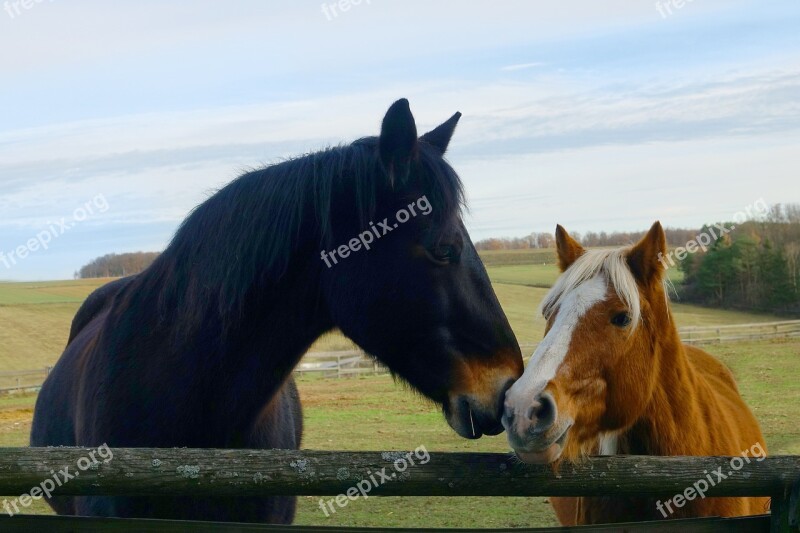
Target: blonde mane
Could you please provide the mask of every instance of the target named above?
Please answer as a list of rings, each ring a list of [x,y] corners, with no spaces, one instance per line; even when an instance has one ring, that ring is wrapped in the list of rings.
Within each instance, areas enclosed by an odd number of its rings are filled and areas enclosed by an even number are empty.
[[[635,279],[627,264],[626,255],[630,251],[630,247],[615,249],[596,249],[586,250],[557,280],[540,305],[540,311],[547,320],[556,312],[566,296],[581,284],[598,275],[603,275],[623,303],[628,308],[631,320],[631,332],[637,327],[641,319],[641,306],[639,290]]]

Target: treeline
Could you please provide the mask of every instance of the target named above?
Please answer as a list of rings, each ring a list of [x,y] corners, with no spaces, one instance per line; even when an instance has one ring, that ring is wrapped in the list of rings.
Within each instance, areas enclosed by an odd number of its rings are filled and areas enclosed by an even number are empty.
[[[477,250],[502,250],[519,249],[542,248],[550,248],[555,247],[554,235],[550,233],[538,233],[534,232],[529,235],[524,237],[510,238],[490,238],[477,241],[474,245]]]
[[[749,218],[743,216],[735,221],[705,226],[700,229],[665,228],[670,251],[668,265],[681,269],[684,274],[683,284],[678,287],[682,300],[713,306],[794,314],[800,313],[800,204],[777,204],[769,207],[761,203],[760,209]],[[483,239],[475,244],[477,250],[505,250],[555,247],[554,234],[534,232],[524,237]],[[587,247],[622,246],[637,242],[646,232],[570,232],[571,236]]]
[[[682,258],[678,264],[684,275],[684,282],[681,293],[683,299],[714,306],[761,310],[780,313],[800,313],[800,204],[773,205],[762,219],[747,221],[741,224],[727,223],[723,225],[730,231],[716,237],[706,249]],[[719,227],[704,227],[700,233],[720,234]]]
[[[533,232],[525,237],[509,238],[492,238],[481,240],[475,243],[476,250],[502,250],[540,248],[555,248],[554,234],[546,232]],[[578,232],[570,232],[570,235],[584,246],[591,247],[618,246],[625,246],[636,242],[644,236],[645,231],[635,232],[594,232],[590,231],[585,234]],[[669,246],[680,246],[693,239],[698,230],[678,228],[666,228],[665,232]]]
[[[136,252],[130,253],[117,254],[113,253],[96,258],[86,265],[80,268],[75,274],[76,279],[107,277],[122,277],[138,273],[142,271],[146,268],[158,257],[159,253],[155,252]]]

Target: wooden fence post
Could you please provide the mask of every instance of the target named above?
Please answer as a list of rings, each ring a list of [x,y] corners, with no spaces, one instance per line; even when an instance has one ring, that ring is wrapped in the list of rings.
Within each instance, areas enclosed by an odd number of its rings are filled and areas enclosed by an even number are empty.
[[[800,479],[798,479],[790,489],[778,494],[774,495],[771,500],[771,533],[783,533],[788,532],[795,533],[800,531]]]

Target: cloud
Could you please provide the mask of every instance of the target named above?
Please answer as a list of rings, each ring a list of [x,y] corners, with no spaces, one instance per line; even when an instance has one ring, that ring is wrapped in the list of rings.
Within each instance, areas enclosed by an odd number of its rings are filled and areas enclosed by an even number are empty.
[[[547,63],[539,62],[532,62],[526,63],[516,64],[504,66],[499,69],[502,71],[515,71],[528,69],[538,67],[545,66]]]
[[[475,158],[504,155],[570,150],[609,145],[633,145],[651,142],[667,142],[769,134],[800,129],[800,68],[793,71],[772,71],[739,75],[715,76],[713,80],[696,80],[666,85],[628,87],[623,92],[612,86],[525,101],[509,102],[504,99],[505,107],[483,113],[470,122],[469,139],[455,148],[466,157]]]
[[[398,91],[386,90],[306,100],[175,113],[138,115],[0,134],[0,208],[5,214],[0,226],[35,226],[38,219],[55,216],[66,202],[76,203],[100,191],[115,201],[115,222],[130,223],[142,216],[178,222],[186,211],[240,171],[292,155],[377,132],[379,118]],[[594,81],[581,90],[564,91],[570,80],[564,76],[554,78],[545,90],[539,81],[459,84],[440,82],[406,89],[423,132],[457,108],[465,112],[450,153],[454,162],[484,162],[488,173],[500,158],[588,150],[611,146],[633,146],[651,143],[673,143],[769,135],[800,130],[800,69],[738,73],[717,73],[701,79],[626,85],[622,91],[617,83]],[[473,195],[477,203],[486,200]]]

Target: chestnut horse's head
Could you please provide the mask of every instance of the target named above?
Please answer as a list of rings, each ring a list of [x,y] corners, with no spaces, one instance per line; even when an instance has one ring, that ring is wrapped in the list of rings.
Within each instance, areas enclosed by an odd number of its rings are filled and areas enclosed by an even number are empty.
[[[664,267],[661,259],[666,252],[666,238],[661,226],[657,221],[642,240],[634,246],[609,250],[585,250],[559,225],[556,230],[558,259],[562,274],[541,304],[542,313],[547,320],[546,335],[533,354],[522,376],[507,393],[503,421],[510,444],[522,461],[533,463],[551,463],[564,455],[569,458],[593,451],[604,439],[628,428],[639,418],[648,403],[654,388],[659,360],[659,334],[675,334],[669,326],[670,318],[666,293],[663,286]]]

